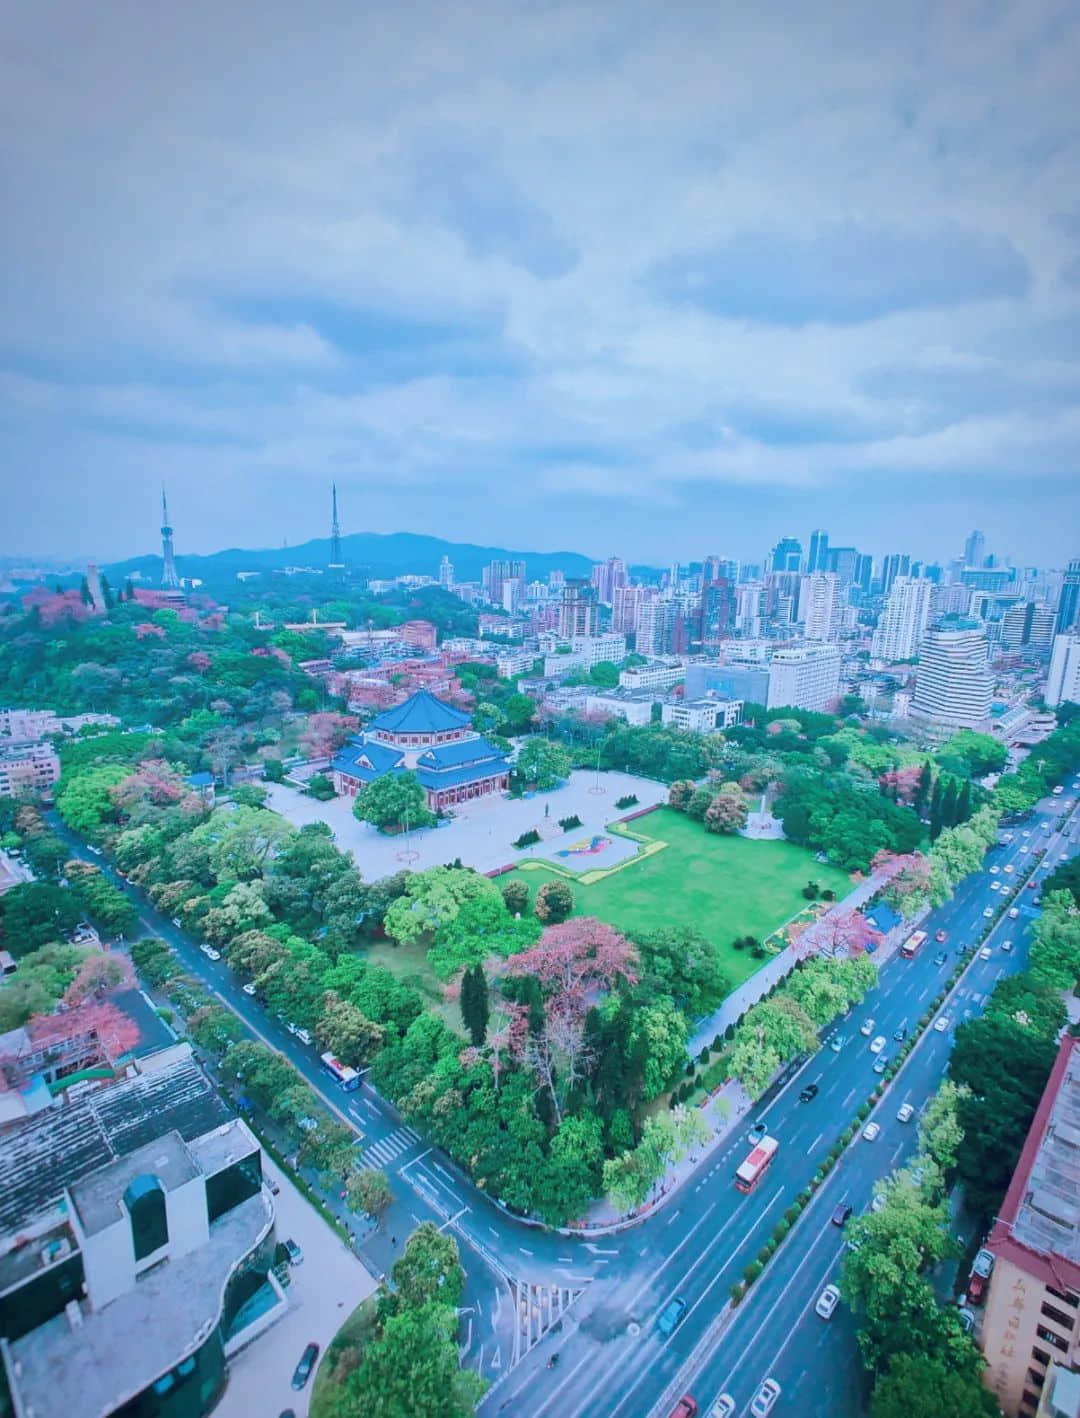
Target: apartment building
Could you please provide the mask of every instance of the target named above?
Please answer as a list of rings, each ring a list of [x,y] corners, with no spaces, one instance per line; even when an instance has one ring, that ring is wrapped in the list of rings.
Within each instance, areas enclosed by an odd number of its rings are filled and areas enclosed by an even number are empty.
[[[911,707],[911,718],[944,732],[952,732],[959,728],[985,729],[989,721],[992,700],[993,678],[988,666],[988,642],[982,626],[978,621],[948,618],[927,631],[919,646],[919,664]]]
[[[1069,701],[1080,703],[1080,633],[1062,633],[1054,637],[1050,664],[1044,698],[1050,708]]]
[[[19,743],[4,747],[0,740],[0,796],[16,798],[32,798],[49,789],[60,777],[60,760],[50,741]]]
[[[823,712],[832,707],[838,698],[841,663],[840,649],[833,644],[795,646],[776,650],[769,666],[767,708],[794,707]]]
[[[896,579],[885,602],[872,642],[872,655],[874,659],[890,662],[911,659],[916,655],[920,641],[929,622],[934,585],[929,580],[904,576]]]
[[[987,1247],[994,1256],[980,1341],[987,1365],[984,1377],[1008,1418],[1034,1418],[1039,1409],[1052,1367],[1074,1371],[1080,1368],[1080,1039],[1063,1038],[1058,1054]]]
[[[619,681],[620,687],[630,690],[662,690],[671,688],[682,681],[687,671],[681,661],[675,662],[652,663],[627,669],[620,672]]]

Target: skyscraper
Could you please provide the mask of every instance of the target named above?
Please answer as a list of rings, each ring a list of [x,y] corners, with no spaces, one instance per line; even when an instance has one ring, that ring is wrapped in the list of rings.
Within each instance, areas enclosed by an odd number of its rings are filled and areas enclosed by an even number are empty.
[[[1064,578],[1058,604],[1056,632],[1062,634],[1077,625],[1080,611],[1080,557],[1069,560],[1068,568]]]
[[[833,639],[839,622],[840,604],[837,575],[830,572],[818,572],[801,577],[799,590],[798,618],[804,623],[804,636],[809,641],[827,642]]]
[[[332,515],[330,560],[328,570],[339,576],[343,574],[345,569],[342,559],[340,530],[337,501],[336,482],[332,486]]]
[[[772,550],[770,561],[771,570],[778,572],[800,572],[802,563],[802,546],[796,537],[784,536]]]
[[[438,572],[438,578],[440,586],[450,590],[454,586],[454,567],[447,556],[443,555],[440,561]]]
[[[173,540],[173,529],[170,524],[167,507],[166,495],[163,487],[162,492],[162,523],[161,530],[163,563],[162,586],[167,589],[179,589],[180,584],[174,563]]]
[[[1054,636],[1051,660],[1044,697],[1046,704],[1052,708],[1068,701],[1080,703],[1080,635],[1067,632]]]
[[[518,599],[522,599],[524,595],[525,577],[525,561],[494,561],[484,568],[482,574],[482,583],[487,599],[493,604],[500,606],[505,604],[504,586],[506,582],[514,580],[521,582],[521,588]]]
[[[592,584],[596,588],[599,600],[606,605],[612,605],[615,590],[626,585],[628,580],[625,562],[620,557],[610,557],[605,562],[594,565],[591,574]]]
[[[948,731],[960,728],[983,729],[988,722],[991,708],[993,677],[988,666],[988,641],[981,624],[977,621],[950,617],[929,628],[918,647],[920,660],[911,708],[911,717]]]
[[[807,563],[807,572],[811,574],[818,571],[823,572],[831,569],[828,562],[829,544],[828,533],[823,529],[816,529],[811,533]]]
[[[638,608],[645,600],[654,598],[657,593],[655,588],[635,585],[625,585],[613,589],[612,604],[613,608],[612,621],[612,631],[630,634],[636,631]]]
[[[734,599],[731,586],[726,578],[718,578],[703,585],[697,609],[697,636],[703,648],[714,649],[731,634],[734,611]]]
[[[920,578],[898,577],[894,582],[883,609],[872,642],[872,653],[875,658],[890,661],[911,659],[915,654],[930,617],[933,583]]]
[[[985,554],[985,538],[983,532],[974,529],[966,540],[964,550],[964,559],[966,567],[977,569],[982,567]]]
[[[910,555],[895,553],[885,557],[882,570],[882,593],[887,596],[898,576],[908,576],[910,572]]]
[[[567,639],[595,635],[597,631],[597,596],[595,587],[582,578],[567,578],[562,593],[559,621],[559,635]]]

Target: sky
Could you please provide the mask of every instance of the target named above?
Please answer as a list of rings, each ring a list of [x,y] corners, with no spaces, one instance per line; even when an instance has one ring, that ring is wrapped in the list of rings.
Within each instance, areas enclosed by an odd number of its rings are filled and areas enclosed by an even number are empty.
[[[659,564],[713,553],[757,560],[782,535],[827,528],[834,543],[948,559],[977,525],[991,550],[1025,564],[1059,565],[1080,551],[1080,130],[1074,87],[1080,56],[1080,8],[1071,0],[779,3],[402,0],[391,7],[337,0],[51,6],[17,0],[5,10],[0,80],[0,553],[118,558],[156,549],[161,484],[167,485],[177,552],[298,542],[328,533],[330,481],[338,482],[344,531],[413,531],[535,550],[571,549]]]

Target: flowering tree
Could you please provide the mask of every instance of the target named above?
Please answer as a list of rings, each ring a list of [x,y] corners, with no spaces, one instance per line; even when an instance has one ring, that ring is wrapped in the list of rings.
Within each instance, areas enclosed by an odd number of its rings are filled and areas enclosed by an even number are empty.
[[[875,873],[887,871],[892,875],[883,893],[886,901],[906,919],[912,917],[931,900],[931,860],[920,853],[895,855],[880,851],[872,860],[872,867]]]
[[[131,962],[125,955],[95,951],[87,955],[63,997],[67,1007],[78,1005],[93,997],[101,998],[107,992],[120,987],[134,987],[135,981]]]
[[[197,650],[190,653],[187,657],[187,663],[199,672],[203,673],[210,668],[212,661],[211,656],[204,651]]]
[[[706,830],[717,833],[732,834],[744,827],[748,818],[749,805],[745,795],[737,783],[729,782],[723,784],[706,810],[704,818]]]
[[[920,782],[922,775],[922,768],[918,765],[889,770],[881,774],[878,779],[879,787],[885,796],[900,803],[911,804],[920,794]]]
[[[811,952],[833,958],[842,957],[856,957],[863,954],[869,946],[880,941],[883,936],[856,910],[847,911],[835,910],[826,914],[814,927],[803,933],[802,944]]]
[[[319,712],[309,717],[300,741],[303,752],[310,758],[328,757],[346,742],[350,734],[356,731],[358,724],[357,717],[328,712]]]

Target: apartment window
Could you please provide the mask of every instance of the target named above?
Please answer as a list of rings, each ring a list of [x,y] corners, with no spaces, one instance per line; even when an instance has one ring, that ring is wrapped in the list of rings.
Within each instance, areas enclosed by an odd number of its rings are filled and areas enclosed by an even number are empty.
[[[1076,1318],[1047,1303],[1043,1303],[1041,1307],[1041,1313],[1070,1332]]]
[[[1032,1358],[1044,1366],[1048,1365],[1050,1361],[1050,1355],[1047,1351],[1034,1347],[1032,1351]]]
[[[1059,1291],[1050,1285],[1045,1286],[1047,1293],[1063,1301],[1074,1308],[1080,1306],[1080,1296],[1075,1295]]]
[[[1068,1352],[1068,1342],[1060,1336],[1042,1326],[1038,1326],[1037,1331],[1038,1337],[1058,1350],[1062,1352]]]
[[[1045,1374],[1041,1374],[1037,1370],[1029,1369],[1027,1373],[1027,1378],[1033,1384],[1037,1390],[1041,1389],[1045,1382]]]

